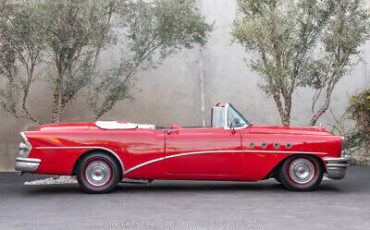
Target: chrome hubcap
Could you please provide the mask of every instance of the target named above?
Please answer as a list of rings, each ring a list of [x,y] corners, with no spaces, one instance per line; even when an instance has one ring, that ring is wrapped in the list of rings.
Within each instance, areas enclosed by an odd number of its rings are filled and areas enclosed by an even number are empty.
[[[105,184],[109,181],[111,174],[111,170],[109,166],[106,162],[99,160],[98,160],[90,163],[86,169],[86,178],[90,184],[94,185],[95,186],[101,186]]]
[[[289,167],[289,172],[291,179],[297,183],[302,184],[309,183],[307,182],[311,181],[314,176],[314,172],[315,172],[314,166],[311,161],[301,158],[297,159],[292,162],[291,163]]]

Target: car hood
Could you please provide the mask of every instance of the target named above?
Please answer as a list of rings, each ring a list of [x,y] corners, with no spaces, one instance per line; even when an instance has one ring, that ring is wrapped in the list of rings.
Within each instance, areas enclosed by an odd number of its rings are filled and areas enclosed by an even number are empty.
[[[38,127],[37,131],[63,131],[80,130],[85,130],[89,128],[92,124],[95,124],[92,122],[81,122],[77,123],[56,123],[44,125]]]
[[[302,135],[333,135],[333,134],[324,128],[310,127],[294,127],[274,126],[254,126],[254,125],[248,128],[250,133],[267,134],[283,134]]]

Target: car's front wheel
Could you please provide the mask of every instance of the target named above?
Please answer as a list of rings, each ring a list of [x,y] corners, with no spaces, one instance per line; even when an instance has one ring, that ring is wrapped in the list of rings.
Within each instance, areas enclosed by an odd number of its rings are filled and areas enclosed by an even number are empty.
[[[313,190],[317,189],[322,180],[324,172],[320,165],[320,162],[315,158],[311,156],[292,156],[287,159],[282,165],[280,169],[279,176],[279,180],[280,178],[282,184],[288,189],[298,191],[302,191]]]
[[[100,152],[96,152],[83,157],[80,161],[78,165],[76,174],[78,182],[83,191],[90,193],[107,193],[112,191],[116,186],[120,180],[121,176],[119,166],[115,159],[108,155]]]

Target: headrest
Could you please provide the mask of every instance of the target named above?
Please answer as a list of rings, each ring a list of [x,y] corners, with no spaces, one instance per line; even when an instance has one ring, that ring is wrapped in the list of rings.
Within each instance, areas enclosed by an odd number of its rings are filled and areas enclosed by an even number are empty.
[[[170,129],[181,129],[183,128],[179,125],[171,125]]]

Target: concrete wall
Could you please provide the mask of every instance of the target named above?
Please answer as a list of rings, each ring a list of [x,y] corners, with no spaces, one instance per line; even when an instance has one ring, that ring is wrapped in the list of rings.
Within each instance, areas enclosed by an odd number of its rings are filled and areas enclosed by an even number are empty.
[[[231,42],[230,27],[235,15],[236,9],[235,1],[227,0],[200,0],[200,7],[208,22],[215,22],[214,30],[206,47],[199,49],[185,50],[169,58],[157,69],[139,73],[137,77],[136,86],[132,91],[132,95],[137,99],[133,101],[124,101],[117,104],[114,109],[105,115],[101,120],[124,120],[133,122],[152,123],[162,126],[168,126],[172,124],[179,124],[185,126],[201,125],[210,123],[210,108],[220,101],[230,101],[251,121],[256,124],[280,125],[280,121],[278,113],[272,99],[265,96],[257,86],[261,78],[255,73],[250,71],[245,63],[244,58],[254,58],[247,55],[240,46]],[[332,97],[331,110],[339,117],[344,111],[348,103],[349,96],[365,88],[370,86],[369,60],[370,56],[370,41],[362,49],[364,62],[355,67],[353,71],[339,82]],[[0,171],[12,170],[17,151],[17,145],[20,140],[18,133],[22,130],[33,129],[34,125],[30,122],[15,118],[0,109]],[[312,93],[311,89],[298,89],[294,96],[292,116],[292,125],[307,125],[312,113],[310,108]],[[40,83],[34,87],[30,101],[31,106],[42,116],[47,117],[49,111],[46,105],[51,103],[51,99],[43,96],[50,91],[47,86]],[[65,121],[81,121],[85,119],[86,92],[81,92],[79,98],[66,110]],[[331,113],[327,113],[318,122],[328,127],[333,121]],[[105,54],[105,61],[108,62],[116,57],[114,50],[108,50]]]

